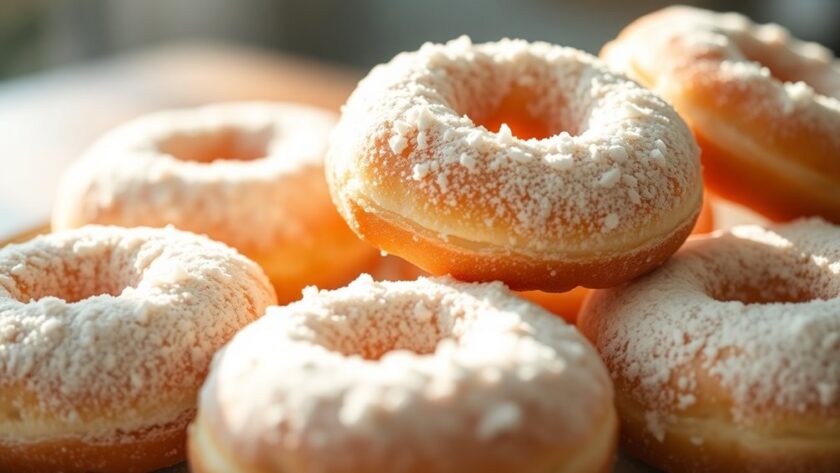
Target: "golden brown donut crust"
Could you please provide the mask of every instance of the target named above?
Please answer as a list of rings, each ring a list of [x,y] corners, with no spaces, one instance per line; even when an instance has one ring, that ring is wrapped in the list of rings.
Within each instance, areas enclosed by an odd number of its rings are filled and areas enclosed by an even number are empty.
[[[832,432],[822,432],[823,441],[815,442],[813,438],[802,437],[786,432],[791,426],[779,426],[780,435],[756,436],[749,442],[739,441],[738,437],[750,435],[744,432],[727,432],[721,422],[707,417],[708,413],[701,413],[696,418],[681,419],[667,424],[668,435],[660,441],[649,430],[644,408],[626,396],[619,394],[616,399],[621,415],[621,448],[632,456],[670,472],[695,473],[803,473],[834,472],[840,464],[840,450],[836,447],[840,432],[840,425]],[[805,422],[796,427],[807,432],[809,424]],[[703,443],[698,445],[697,435],[703,435]],[[813,422],[812,428],[818,426],[820,422]]]
[[[53,440],[43,442],[22,444],[14,443],[0,443],[0,471],[22,473],[86,473],[90,472],[105,473],[144,473],[156,470],[182,462],[186,455],[186,425],[189,420],[183,420],[178,424],[173,424],[152,435],[145,434],[139,439],[128,433],[116,442],[89,442],[77,439]]]
[[[619,441],[617,419],[612,411],[606,410],[602,419],[598,419],[598,425],[603,425],[603,433],[595,436],[579,449],[560,451],[555,459],[545,458],[533,461],[537,464],[548,465],[554,464],[563,465],[546,471],[553,473],[577,472],[584,473],[612,473],[616,458],[614,452]],[[208,422],[199,415],[194,422],[190,425],[187,446],[190,469],[193,473],[290,473],[294,470],[280,472],[242,463],[225,445],[217,440]],[[580,461],[570,464],[564,460],[572,453],[579,456]],[[430,473],[430,468],[420,467],[404,473]],[[495,473],[491,465],[481,473]],[[580,455],[580,450],[589,448],[589,454]]]
[[[579,285],[592,288],[610,287],[650,271],[666,260],[668,256],[677,250],[691,232],[699,213],[699,209],[665,238],[637,251],[628,254],[600,255],[588,260],[563,259],[553,260],[542,260],[523,255],[474,251],[468,252],[456,245],[450,245],[437,238],[425,236],[421,228],[410,228],[410,222],[392,215],[390,219],[381,217],[381,213],[367,211],[351,202],[348,207],[362,237],[390,254],[411,254],[415,264],[436,275],[450,274],[460,280],[469,281],[501,280],[506,282],[513,290],[525,290],[537,287],[549,291],[567,291]],[[550,280],[544,279],[548,273],[552,275]],[[397,221],[402,222],[404,226],[397,225]]]

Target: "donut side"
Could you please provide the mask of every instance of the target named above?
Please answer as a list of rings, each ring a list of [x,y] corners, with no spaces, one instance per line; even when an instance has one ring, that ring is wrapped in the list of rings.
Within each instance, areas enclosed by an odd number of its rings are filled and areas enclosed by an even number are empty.
[[[25,473],[44,473],[60,471],[66,473],[86,473],[92,471],[104,473],[145,473],[181,463],[186,457],[186,431],[188,423],[194,414],[194,410],[189,410],[183,418],[163,426],[132,432],[127,432],[116,438],[84,440],[74,437],[53,439],[35,443],[27,442],[0,442],[0,471]]]
[[[478,282],[492,280],[504,281],[514,290],[568,291],[578,286],[590,288],[610,287],[649,272],[667,260],[682,244],[691,232],[699,214],[699,208],[664,238],[655,240],[640,248],[626,248],[624,252],[602,254],[594,253],[576,257],[540,258],[493,247],[482,247],[450,237],[445,241],[399,216],[347,201],[344,209],[360,236],[385,251],[398,255],[410,255],[414,264],[435,275],[449,274],[461,280]]]

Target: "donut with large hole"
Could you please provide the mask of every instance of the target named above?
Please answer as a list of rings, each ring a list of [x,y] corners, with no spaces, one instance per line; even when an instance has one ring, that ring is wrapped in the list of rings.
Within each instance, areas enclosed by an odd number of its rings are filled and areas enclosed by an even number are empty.
[[[664,99],[608,68],[591,55],[570,48],[513,40],[473,45],[466,37],[444,44],[425,44],[419,51],[399,54],[388,64],[377,66],[359,85],[346,104],[327,153],[327,177],[337,208],[357,234],[384,250],[401,257],[434,274],[450,274],[464,281],[502,280],[514,289],[568,290],[575,286],[606,287],[624,282],[661,264],[687,238],[701,209],[702,190],[698,148],[687,126]]]

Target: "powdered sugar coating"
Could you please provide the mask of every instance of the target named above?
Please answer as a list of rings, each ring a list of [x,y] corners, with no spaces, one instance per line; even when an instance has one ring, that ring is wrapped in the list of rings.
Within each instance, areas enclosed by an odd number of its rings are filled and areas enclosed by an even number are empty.
[[[433,233],[537,255],[554,252],[567,254],[641,245],[642,236],[665,235],[673,230],[674,221],[684,221],[697,211],[700,197],[699,151],[685,124],[665,101],[621,75],[610,71],[590,55],[570,48],[506,39],[495,43],[473,44],[465,36],[445,44],[426,44],[417,52],[400,54],[387,64],[376,67],[359,85],[344,108],[328,154],[328,174],[337,204],[347,218],[349,202],[405,216]],[[476,125],[473,119],[493,112],[508,95],[524,90],[535,98],[527,104],[527,113],[544,124],[551,136],[541,139],[518,139],[504,123],[497,132]],[[654,150],[661,150],[657,160],[650,157]],[[423,145],[416,145],[421,132]]]
[[[300,302],[270,310],[267,316],[238,334],[217,358],[201,394],[199,414],[213,429],[213,437],[248,464],[270,471],[285,471],[282,465],[294,465],[291,471],[327,471],[337,473],[361,471],[484,471],[489,464],[498,472],[513,472],[557,449],[568,448],[569,457],[579,453],[612,410],[612,390],[607,373],[594,351],[573,327],[511,294],[502,284],[466,284],[447,278],[377,283],[365,274],[348,287],[334,291],[308,290]]]
[[[192,109],[162,111],[138,118],[107,133],[67,170],[60,185],[53,216],[53,228],[73,228],[88,223],[157,227],[172,224],[181,229],[208,235],[255,257],[271,251],[279,241],[305,241],[314,228],[320,228],[322,220],[341,221],[334,213],[323,179],[323,157],[329,133],[337,119],[334,114],[320,109],[292,104],[247,102],[218,104]],[[229,151],[242,156],[202,156],[198,152],[176,157],[176,140],[191,141],[194,149],[212,148],[215,143],[229,143]],[[296,205],[277,205],[292,201]],[[203,158],[215,159],[207,163]]]
[[[662,268],[625,286],[596,292],[581,316],[583,331],[593,338],[614,377],[623,379],[623,389],[646,409],[651,433],[659,438],[656,419],[687,409],[698,402],[721,402],[714,399],[731,399],[730,415],[736,424],[747,425],[789,417],[832,418],[840,414],[840,228],[815,218],[768,228],[744,226],[706,238],[690,241]],[[709,383],[719,386],[727,395],[710,394]]]
[[[242,327],[256,318],[277,299],[264,274],[255,264],[224,245],[175,229],[124,228],[91,226],[49,235],[0,249],[0,397],[4,403],[0,411],[0,442],[82,437],[102,441],[130,432],[180,421],[185,424],[194,407],[193,398],[209,366],[212,354]]]

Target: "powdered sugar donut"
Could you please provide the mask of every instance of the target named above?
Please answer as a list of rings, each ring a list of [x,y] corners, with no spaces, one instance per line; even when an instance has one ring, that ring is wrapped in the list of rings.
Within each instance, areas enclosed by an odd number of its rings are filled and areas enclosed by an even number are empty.
[[[782,220],[816,214],[840,223],[840,103],[840,64],[826,47],[793,39],[784,28],[774,24],[756,25],[740,14],[720,14],[688,7],[670,7],[644,17],[631,24],[600,53],[606,61],[669,99],[693,129],[703,150],[704,180],[711,190],[729,199],[748,206],[773,219]]]
[[[629,452],[666,471],[697,472],[840,472],[840,228],[817,219],[768,228],[746,226],[690,241],[659,270],[622,287],[595,292],[585,304],[578,323],[600,351],[616,381],[617,404],[622,423],[622,441]]]
[[[299,105],[266,103],[228,103],[193,109],[166,111],[141,117],[106,134],[64,174],[56,199],[52,223],[54,229],[74,228],[88,223],[159,227],[172,224],[181,229],[196,232],[234,247],[261,265],[274,284],[281,301],[297,300],[303,287],[312,284],[330,288],[348,283],[376,257],[374,250],[354,236],[334,209],[323,175],[323,157],[328,135],[336,119],[332,113]]]
[[[206,373],[213,353],[239,329],[259,316],[276,300],[272,287],[258,266],[224,245],[187,233],[169,229],[90,227],[39,237],[23,244],[10,245],[0,250],[0,472],[145,472],[183,461],[186,426],[195,413],[197,391]]]
[[[687,127],[668,104],[648,90],[611,71],[587,53],[548,44],[511,40],[474,45],[465,37],[444,45],[426,44],[417,52],[400,54],[389,63],[373,69],[350,97],[331,141],[327,159],[327,175],[336,206],[357,234],[388,252],[403,257],[434,274],[449,273],[462,280],[502,280],[515,289],[565,290],[577,286],[608,287],[650,270],[674,252],[690,232],[701,205],[702,191],[697,147]]]
[[[410,473],[464,472],[523,473],[555,471],[574,472],[608,472],[613,461],[616,426],[610,379],[596,353],[574,328],[507,291],[502,284],[466,284],[448,278],[376,283],[366,274],[348,287],[331,292],[310,290],[300,302],[270,310],[268,315],[239,333],[217,358],[201,393],[198,418],[190,430],[190,462],[194,471],[202,473],[268,472],[301,473],[323,472],[338,473],[375,472]]]

